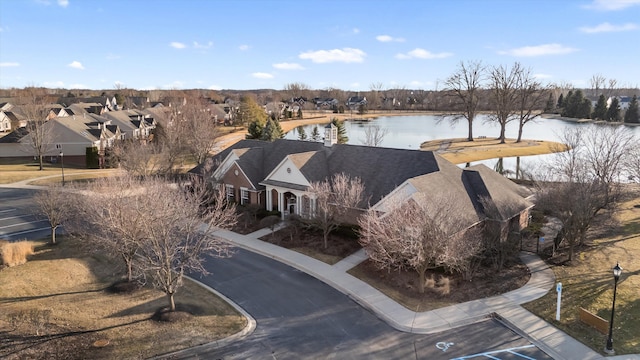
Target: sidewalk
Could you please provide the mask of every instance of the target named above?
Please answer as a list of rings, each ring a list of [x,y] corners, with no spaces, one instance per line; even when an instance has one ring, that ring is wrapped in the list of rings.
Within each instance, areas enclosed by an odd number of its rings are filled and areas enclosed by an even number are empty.
[[[345,294],[395,328],[402,331],[420,334],[436,333],[480,321],[490,316],[495,316],[516,332],[526,337],[537,346],[555,359],[579,360],[640,360],[640,355],[627,355],[604,357],[555,327],[520,306],[545,295],[555,284],[554,272],[536,255],[521,252],[520,258],[530,269],[531,277],[527,284],[521,288],[501,295],[472,301],[426,312],[414,312],[407,309],[368,284],[345,272],[366,259],[366,254],[361,250],[333,265],[328,264],[291,250],[258,240],[258,238],[271,233],[270,229],[263,229],[244,236],[224,229],[215,234],[237,246],[279,261],[315,277]]]

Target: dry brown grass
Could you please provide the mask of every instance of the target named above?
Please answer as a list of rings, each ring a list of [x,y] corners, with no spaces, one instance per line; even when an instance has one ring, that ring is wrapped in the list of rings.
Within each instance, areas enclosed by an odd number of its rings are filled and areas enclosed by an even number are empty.
[[[41,172],[37,163],[29,162],[26,163],[22,160],[3,159],[0,163],[0,184],[7,184],[32,179],[51,176],[52,178],[41,180],[45,182],[61,182],[62,170],[60,164],[55,164],[45,163]],[[71,181],[77,178],[101,177],[118,171],[113,169],[108,170],[84,169],[65,165],[65,181]]]
[[[27,263],[27,257],[34,254],[34,245],[32,242],[28,241],[11,242],[0,240],[0,266],[3,265],[10,267],[21,265]]]
[[[114,272],[109,260],[96,256],[88,256],[80,251],[80,242],[64,237],[57,246],[42,245],[28,263],[18,267],[6,268],[0,272],[0,331],[6,339],[0,349],[0,358],[38,358],[131,359],[144,358],[220,339],[240,331],[246,325],[246,319],[225,302],[191,281],[187,281],[176,295],[177,310],[184,309],[191,313],[183,321],[163,324],[149,319],[156,310],[166,305],[166,299],[163,293],[146,287],[132,294],[112,294],[106,290],[110,284],[119,279],[119,274]],[[92,345],[99,340],[108,340],[108,345],[99,348]]]
[[[592,235],[593,244],[585,249],[571,265],[557,265],[552,267],[558,281],[563,284],[561,321],[555,321],[555,306],[557,298],[555,291],[550,291],[545,297],[525,305],[526,308],[601,353],[606,341],[606,336],[579,321],[577,310],[581,307],[605,319],[610,320],[613,292],[613,277],[611,269],[618,261],[624,269],[617,288],[616,307],[614,323],[614,348],[617,354],[640,353],[640,296],[638,292],[640,288],[640,227],[640,193],[633,198],[624,203],[617,217],[619,223],[615,226],[607,225],[603,228],[595,229]]]
[[[421,150],[430,151],[435,151],[444,158],[454,163],[459,164],[476,161],[505,157],[525,156],[545,154],[564,151],[566,147],[560,143],[550,141],[532,140],[523,140],[519,143],[515,143],[515,139],[506,139],[505,144],[500,144],[500,141],[494,138],[475,138],[473,142],[466,141],[466,138],[456,138],[454,139],[440,139],[425,142],[421,144]]]

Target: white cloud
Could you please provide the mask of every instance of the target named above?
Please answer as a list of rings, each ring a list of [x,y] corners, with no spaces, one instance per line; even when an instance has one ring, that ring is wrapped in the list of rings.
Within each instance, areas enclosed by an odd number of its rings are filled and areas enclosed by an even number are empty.
[[[427,50],[419,48],[415,48],[417,49],[412,50],[405,54],[397,54],[395,57],[398,59],[410,59],[414,58],[423,59],[439,59],[448,57],[453,56],[453,53],[446,52],[436,53],[432,53]]]
[[[197,49],[208,49],[212,47],[214,42],[210,41],[206,44],[201,44],[195,41],[193,43],[193,47]]]
[[[415,87],[420,87],[424,86],[424,83],[420,81],[414,80],[409,83],[410,86]]]
[[[578,51],[579,49],[564,46],[560,44],[554,44],[546,44],[535,46],[528,46],[507,50],[497,52],[503,55],[509,55],[519,57],[529,57],[551,55],[562,55],[567,54]]]
[[[87,89],[88,87],[86,85],[82,84],[73,84],[69,85],[69,88],[74,89]]]
[[[78,61],[72,61],[71,63],[66,66],[77,69],[83,70],[85,69],[83,65]]]
[[[299,64],[295,63],[278,63],[272,65],[274,68],[282,70],[304,70],[304,67]]]
[[[242,44],[244,45],[240,45],[239,48],[238,46],[239,50],[244,51],[248,50],[250,48],[249,45],[248,45]]]
[[[172,42],[171,41],[170,46],[177,49],[183,49],[187,47],[184,43],[176,42]]]
[[[353,28],[353,30],[352,30],[354,34],[356,34],[360,33],[360,29],[358,28]]]
[[[252,77],[260,79],[271,79],[275,76],[269,73],[260,72],[256,72],[251,74]]]
[[[3,32],[4,30],[1,26],[0,28],[0,32]]]
[[[638,29],[638,25],[633,23],[629,23],[622,25],[613,25],[607,22],[606,22],[593,27],[582,27],[578,29],[585,33],[594,33],[611,32],[615,32],[630,31]]]
[[[59,6],[66,8],[69,4],[69,0],[58,0],[57,2]]]
[[[106,59],[109,60],[113,60],[120,59],[122,56],[115,54],[109,53],[108,55],[107,53]]]
[[[20,66],[20,63],[16,62],[0,62],[0,67],[16,67]]]
[[[352,83],[350,85],[351,88],[358,88],[360,87],[360,83],[356,82]]]
[[[211,90],[220,90],[223,88],[219,85],[214,85],[216,84],[209,86],[208,89]]]
[[[364,57],[366,57],[366,53],[359,49],[351,48],[342,48],[344,49],[321,50],[304,52],[299,55],[300,59],[310,60],[315,63],[330,63],[335,62],[354,63],[360,63],[364,61]]]
[[[620,10],[636,5],[640,5],[640,0],[594,0],[589,4],[585,5],[582,7],[589,9],[603,11],[615,11]]]
[[[388,35],[378,35],[380,36],[376,36],[376,40],[380,41],[381,42],[404,42],[405,40],[405,39],[400,37],[396,38],[393,37]]]

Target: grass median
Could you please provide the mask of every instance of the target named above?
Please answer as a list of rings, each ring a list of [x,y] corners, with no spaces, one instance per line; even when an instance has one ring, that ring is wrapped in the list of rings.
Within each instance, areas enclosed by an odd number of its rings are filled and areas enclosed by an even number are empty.
[[[523,306],[529,310],[602,354],[607,336],[580,321],[578,316],[579,308],[583,308],[592,313],[608,321],[611,315],[614,281],[612,269],[618,261],[623,268],[623,272],[618,283],[613,333],[615,354],[640,354],[640,300],[638,294],[640,287],[640,262],[638,258],[640,254],[640,192],[636,189],[635,196],[621,205],[616,224],[602,224],[592,231],[593,240],[570,265],[559,263],[553,266],[557,281],[562,283],[561,321],[555,321],[557,295],[556,291],[551,291],[545,296]]]

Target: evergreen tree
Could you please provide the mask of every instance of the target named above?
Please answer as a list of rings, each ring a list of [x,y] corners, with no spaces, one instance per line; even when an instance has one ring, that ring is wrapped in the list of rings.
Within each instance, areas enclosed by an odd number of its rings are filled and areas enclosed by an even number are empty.
[[[640,123],[640,118],[639,113],[637,96],[635,95],[634,95],[629,105],[629,107],[626,111],[624,118],[625,123]]]
[[[301,119],[303,118],[303,114],[302,109],[301,107],[298,108],[297,116],[300,120]]]
[[[607,112],[606,119],[607,121],[618,122],[620,121],[620,110],[619,101],[617,97],[614,97],[611,103]]]
[[[239,108],[236,114],[236,122],[241,125],[245,125],[250,126],[251,123],[256,122],[260,125],[261,129],[266,124],[267,118],[270,116],[249,96],[243,96],[240,103]],[[257,136],[251,138],[259,138],[259,132]]]
[[[573,92],[571,89],[564,98],[562,102],[562,111],[561,115],[564,117],[574,117],[575,113],[576,105],[575,107],[574,100]]]
[[[548,99],[545,105],[544,112],[545,113],[552,113],[555,108],[555,102],[552,93],[549,93]]]
[[[339,144],[345,144],[347,143],[349,139],[347,135],[345,126],[343,121],[339,121],[338,118],[333,118],[331,121],[332,124],[337,127],[338,143]]]
[[[283,137],[282,130],[277,119],[276,121],[269,119],[264,127],[261,135],[260,140],[268,141],[272,142]]]
[[[591,117],[592,110],[592,106],[591,101],[587,98],[583,98],[578,108],[577,115],[576,113],[576,118],[585,119],[587,119]]]
[[[607,109],[606,100],[604,95],[600,95],[598,99],[598,101],[592,114],[591,118],[595,120],[604,120],[606,117],[607,113]]]
[[[303,126],[298,126],[297,129],[298,135],[298,139],[303,141],[307,140],[307,135],[305,131]]]
[[[564,97],[562,93],[561,93],[558,98],[557,105],[556,107],[559,108],[563,108],[564,106]]]
[[[266,123],[260,123],[262,122],[255,120],[257,121],[252,121],[249,125],[247,130],[248,134],[246,135],[246,139],[260,139],[262,136]],[[269,121],[273,121],[270,118]]]
[[[321,140],[321,136],[319,130],[317,126],[314,126],[314,127],[311,134],[311,140],[315,142],[317,142]]]

